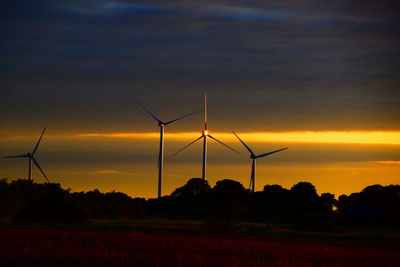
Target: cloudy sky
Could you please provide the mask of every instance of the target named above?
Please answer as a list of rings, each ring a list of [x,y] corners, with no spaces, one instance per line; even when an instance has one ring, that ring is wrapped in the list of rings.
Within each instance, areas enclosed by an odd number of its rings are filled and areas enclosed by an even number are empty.
[[[400,164],[400,79],[398,73],[400,58],[400,4],[392,1],[157,1],[10,1],[1,8],[0,126],[0,154],[27,153],[34,145],[44,125],[48,127],[38,158],[52,180],[76,190],[98,189],[123,191],[133,195],[150,197],[154,195],[156,182],[157,137],[151,134],[158,131],[157,126],[130,98],[138,99],[161,118],[167,120],[201,108],[204,91],[209,95],[209,125],[215,136],[238,149],[243,149],[229,133],[234,130],[261,152],[286,146],[291,148],[258,164],[259,190],[267,183],[278,183],[288,187],[301,180],[309,180],[321,191],[348,193],[373,183],[398,183]],[[223,178],[237,179],[248,187],[249,165],[247,154],[237,157],[215,143],[210,148],[210,183]],[[186,152],[174,157],[167,157],[165,189],[168,193],[191,177],[200,175],[200,145],[195,145]],[[197,137],[202,125],[201,113],[168,127],[166,150],[168,155]],[[0,163],[0,176],[13,179],[27,175],[24,161],[3,159]]]

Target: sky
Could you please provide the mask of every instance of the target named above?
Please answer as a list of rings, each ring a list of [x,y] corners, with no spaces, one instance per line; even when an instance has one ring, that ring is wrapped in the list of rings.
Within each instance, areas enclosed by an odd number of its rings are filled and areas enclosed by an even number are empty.
[[[216,143],[210,143],[208,179],[211,185],[224,178],[236,179],[248,187],[251,162],[246,151],[230,132],[235,131],[256,151],[262,153],[285,147],[289,149],[258,161],[256,189],[261,190],[265,184],[280,184],[287,188],[300,181],[313,182],[319,193],[331,192],[337,195],[358,191],[371,184],[399,184],[400,165],[400,77],[398,73],[400,58],[400,4],[395,1],[189,1],[11,1],[2,5],[0,20],[0,79],[0,155],[22,154],[32,150],[44,126],[48,127],[37,155],[38,160],[51,180],[77,191],[97,188],[103,191],[118,190],[134,196],[155,197],[156,191],[158,140],[156,123],[133,102],[134,97],[163,120],[170,120],[190,112],[202,109],[204,92],[208,93],[210,133],[243,153],[238,156]],[[200,112],[167,127],[164,194],[168,194],[191,178],[201,176],[201,145],[197,143],[176,156],[171,154],[200,135],[203,117]],[[0,159],[0,176],[11,180],[26,176],[27,163],[22,160]],[[44,181],[35,169],[34,180]]]

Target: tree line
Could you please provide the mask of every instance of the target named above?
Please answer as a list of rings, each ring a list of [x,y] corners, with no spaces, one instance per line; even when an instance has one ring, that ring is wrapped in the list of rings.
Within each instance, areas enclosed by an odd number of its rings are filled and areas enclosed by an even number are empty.
[[[243,186],[240,182],[228,179],[219,181],[212,187],[200,178],[192,178],[184,185],[173,191],[171,195],[156,199],[133,198],[121,192],[114,192],[103,193],[96,189],[88,192],[73,192],[69,189],[62,188],[60,184],[54,183],[40,184],[27,180],[21,179],[10,181],[4,179],[0,180],[0,218],[10,218],[14,221],[35,221],[84,222],[93,219],[150,218],[190,219],[214,222],[233,222],[237,221],[258,222],[276,224],[296,224],[299,228],[312,229],[333,227],[333,223],[356,225],[399,225],[400,219],[400,185],[391,185],[387,186],[377,185],[368,186],[360,192],[340,196],[336,199],[334,195],[330,193],[317,194],[315,186],[308,182],[300,182],[287,189],[279,185],[265,185],[262,191],[252,193]]]

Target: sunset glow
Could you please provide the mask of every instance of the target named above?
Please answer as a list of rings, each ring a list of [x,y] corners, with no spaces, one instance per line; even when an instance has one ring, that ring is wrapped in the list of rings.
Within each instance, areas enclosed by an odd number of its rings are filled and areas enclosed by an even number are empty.
[[[240,133],[243,138],[244,139],[249,142],[290,142],[313,143],[342,143],[365,144],[400,144],[400,131],[318,131],[305,131],[303,132],[247,132]],[[159,134],[155,132],[150,132],[146,133],[96,133],[78,134],[79,137],[100,137],[121,138],[154,139],[159,138]],[[189,140],[198,137],[198,132],[184,132],[182,133],[166,133],[166,138],[178,140]],[[218,132],[214,135],[234,142],[235,138],[234,135],[230,133]],[[207,135],[206,131],[204,134]]]
[[[192,177],[203,177],[212,184],[222,179],[234,179],[248,187],[251,167],[247,150],[235,136],[233,131],[258,155],[288,147],[286,151],[257,160],[256,190],[262,190],[264,185],[275,183],[289,188],[299,181],[309,181],[323,191],[338,194],[355,192],[368,185],[397,183],[400,169],[400,79],[398,73],[400,42],[398,36],[399,13],[388,0],[374,4],[369,1],[332,1],[327,6],[310,1],[126,1],[38,1],[11,1],[10,5],[4,5],[2,49],[3,53],[0,127],[0,157],[33,153],[43,128],[47,127],[35,156],[49,180],[77,190],[117,190],[135,196],[152,197],[169,194]],[[0,178],[11,180],[28,177],[28,163],[22,159],[0,158]],[[46,180],[34,164],[32,178],[40,183]]]
[[[400,161],[373,161],[375,162],[371,162],[374,163],[380,164],[391,165],[400,165]]]

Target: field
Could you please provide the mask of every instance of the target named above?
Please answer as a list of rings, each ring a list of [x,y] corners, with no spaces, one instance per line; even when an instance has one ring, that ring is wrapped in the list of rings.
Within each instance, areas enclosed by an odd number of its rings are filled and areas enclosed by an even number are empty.
[[[118,227],[100,228],[93,227],[83,228],[76,227],[2,226],[0,230],[0,266],[27,266],[38,265],[43,266],[78,265],[82,266],[95,265],[173,266],[327,266],[400,266],[400,246],[397,239],[380,239],[365,237],[355,238],[335,236],[329,236],[249,235],[213,235],[202,233],[188,233],[146,232]]]

